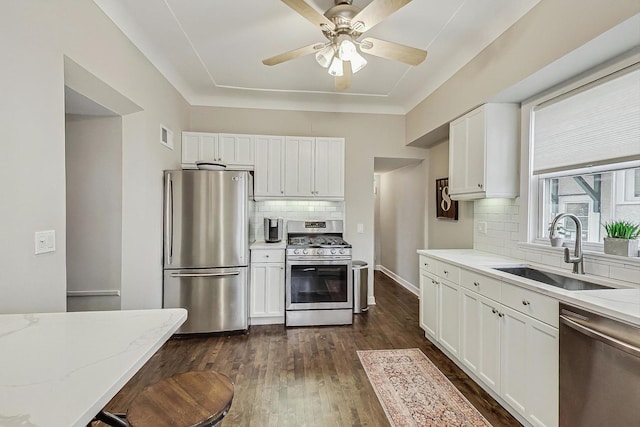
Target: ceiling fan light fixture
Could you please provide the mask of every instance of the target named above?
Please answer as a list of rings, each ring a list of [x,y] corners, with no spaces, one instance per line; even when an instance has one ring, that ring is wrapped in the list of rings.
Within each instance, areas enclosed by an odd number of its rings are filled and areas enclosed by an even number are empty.
[[[363,56],[356,52],[351,58],[350,63],[351,61],[352,73],[356,73],[366,66],[367,65],[367,61]]]
[[[356,46],[351,40],[345,39],[339,42],[338,51],[338,55],[342,61],[350,61],[355,55],[359,55]]]
[[[336,55],[335,54],[332,61],[328,71],[329,74],[335,77],[338,77],[343,76],[344,71],[343,70],[343,61]]]
[[[315,57],[318,64],[324,68],[328,68],[331,64],[333,59],[334,59],[335,53],[333,46],[329,45],[317,52]]]

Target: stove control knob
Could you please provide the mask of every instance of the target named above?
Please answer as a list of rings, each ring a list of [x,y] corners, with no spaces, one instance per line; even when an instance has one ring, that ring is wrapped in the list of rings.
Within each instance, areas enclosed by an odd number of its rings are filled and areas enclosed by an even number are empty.
[[[336,254],[336,249],[331,249],[331,254]]]
[[[323,254],[323,250],[322,249],[318,249],[316,253],[318,254],[316,255],[321,255]]]
[[[345,253],[344,249],[340,249],[339,253],[340,251],[340,254],[344,254]]]
[[[302,253],[304,254],[308,254],[308,250],[307,249],[303,249]]]
[[[300,250],[298,249],[294,249],[293,253],[295,254],[299,254],[300,252]]]

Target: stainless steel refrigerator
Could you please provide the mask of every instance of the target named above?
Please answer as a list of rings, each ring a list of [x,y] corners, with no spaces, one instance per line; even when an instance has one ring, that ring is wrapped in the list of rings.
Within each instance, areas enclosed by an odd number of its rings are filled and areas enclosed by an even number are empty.
[[[248,329],[248,303],[249,249],[250,242],[249,217],[252,204],[252,177],[248,171],[176,170],[164,172],[164,251],[163,308],[184,308],[188,310],[188,319],[176,333],[198,333],[240,331]]]

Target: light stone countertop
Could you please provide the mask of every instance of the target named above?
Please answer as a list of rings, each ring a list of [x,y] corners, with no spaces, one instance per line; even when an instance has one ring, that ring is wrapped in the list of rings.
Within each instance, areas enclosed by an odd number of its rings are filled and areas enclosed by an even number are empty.
[[[273,243],[268,243],[264,241],[256,241],[250,245],[250,250],[259,249],[279,249],[283,250],[286,249],[287,244],[286,239],[282,238],[284,239],[279,242]]]
[[[49,427],[85,426],[167,340],[188,317],[185,309],[155,309],[151,310],[137,310],[0,315],[0,427],[44,426]]]
[[[534,268],[566,276],[573,274],[569,271],[518,259],[505,257],[471,249],[426,250],[418,250],[418,253],[424,255],[487,275],[506,282],[550,296],[563,302],[600,314],[635,325],[640,327],[640,277],[637,289],[627,283],[592,275],[580,275],[586,281],[613,287],[617,289],[570,291],[496,270],[491,267],[523,266],[528,265]]]

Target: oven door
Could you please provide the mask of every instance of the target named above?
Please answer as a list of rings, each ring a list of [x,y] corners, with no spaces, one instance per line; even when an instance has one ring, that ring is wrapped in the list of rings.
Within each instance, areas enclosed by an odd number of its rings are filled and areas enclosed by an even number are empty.
[[[353,308],[352,269],[351,259],[339,260],[333,260],[288,259],[286,273],[286,310],[349,309]]]

